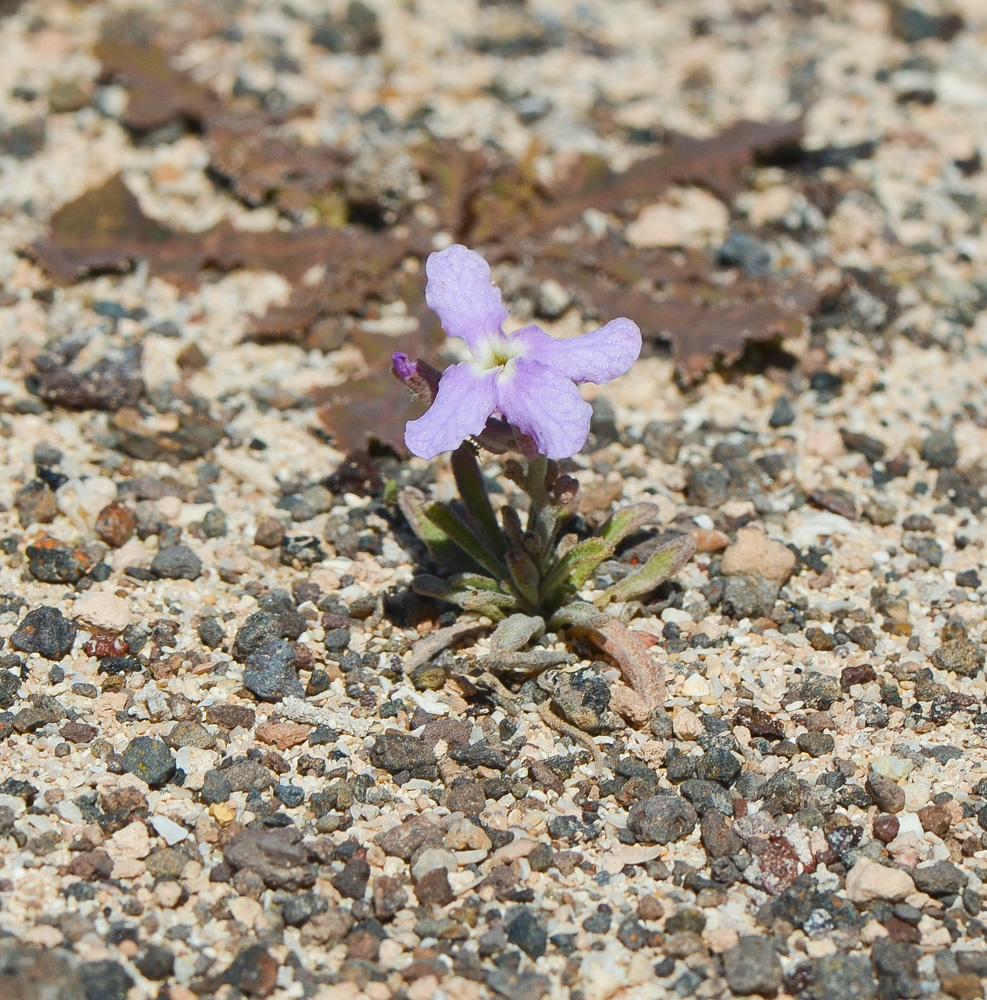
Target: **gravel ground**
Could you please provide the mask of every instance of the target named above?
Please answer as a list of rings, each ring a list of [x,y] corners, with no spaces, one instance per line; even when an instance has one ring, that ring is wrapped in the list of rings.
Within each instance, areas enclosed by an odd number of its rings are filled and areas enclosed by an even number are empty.
[[[0,590],[0,995],[21,1000],[232,1000],[239,997],[399,1000],[773,996],[821,1000],[982,996],[987,970],[987,778],[984,637],[987,385],[987,10],[980,0],[733,2],[459,0],[84,2],[0,0]],[[392,500],[393,483],[451,495],[448,463],[408,460],[394,449],[405,410],[381,363],[395,344],[437,351],[421,306],[423,254],[457,239],[486,252],[517,318],[569,336],[627,311],[645,328],[646,354],[626,378],[595,390],[592,438],[569,470],[581,483],[583,528],[623,500],[657,503],[661,522],[604,565],[591,587],[602,591],[671,533],[692,532],[700,552],[672,584],[621,612],[668,676],[667,718],[621,717],[617,669],[556,634],[541,641],[562,665],[524,684],[495,667],[486,627],[409,591],[424,558]],[[740,120],[797,125],[733,146],[721,137]]]

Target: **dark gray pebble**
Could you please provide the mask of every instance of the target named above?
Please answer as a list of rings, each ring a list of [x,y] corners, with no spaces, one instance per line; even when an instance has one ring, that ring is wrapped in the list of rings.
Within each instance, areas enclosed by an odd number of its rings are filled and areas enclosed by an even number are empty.
[[[274,792],[277,797],[286,807],[291,808],[301,805],[305,799],[305,793],[304,789],[298,786],[289,784],[282,784],[275,787]]]
[[[432,749],[424,745],[422,741],[412,735],[392,730],[378,736],[370,750],[370,760],[372,765],[394,774],[404,771],[415,771],[419,769],[436,770],[436,759]]]
[[[47,540],[42,543],[28,546],[26,550],[29,571],[34,578],[44,583],[77,583],[91,569],[93,562],[84,552],[71,546]]]
[[[795,422],[796,416],[790,400],[785,396],[780,396],[776,402],[769,417],[769,426],[775,429],[790,426]]]
[[[212,769],[206,772],[200,795],[201,801],[206,804],[212,804],[226,802],[232,793],[230,781],[222,771]]]
[[[670,749],[665,762],[666,775],[672,784],[679,784],[695,777],[696,771],[696,760],[692,756],[677,751],[673,754]]]
[[[886,445],[880,440],[864,433],[856,432],[841,427],[840,434],[844,445],[848,450],[862,454],[871,463],[880,461],[884,458],[886,451]]]
[[[174,970],[175,957],[173,952],[166,947],[154,944],[148,944],[134,957],[134,963],[139,972],[147,979],[159,982],[171,976]]]
[[[922,984],[918,968],[919,950],[913,945],[903,942],[895,941],[888,937],[881,937],[874,941],[871,958],[877,975],[880,987],[880,995],[905,998],[918,997],[921,993]],[[899,908],[905,904],[900,904],[894,908],[894,915],[900,919]],[[918,923],[916,919],[906,921],[910,923]],[[915,910],[920,919],[922,914]],[[983,974],[987,975],[987,968]]]
[[[277,507],[288,512],[294,522],[300,522],[309,520],[329,510],[332,504],[332,493],[324,487],[316,485],[294,494],[284,497],[278,502]]]
[[[720,264],[731,267],[738,267],[747,274],[757,278],[765,276],[770,272],[772,260],[771,250],[766,244],[747,234],[731,230],[718,253],[718,260]]]
[[[873,771],[868,774],[865,783],[865,788],[872,801],[883,812],[894,814],[901,812],[905,804],[905,792],[896,783],[886,776]]]
[[[817,758],[832,752],[835,746],[835,739],[831,734],[819,732],[808,732],[797,736],[796,743],[798,748],[812,757]]]
[[[162,740],[142,735],[130,741],[122,756],[122,760],[124,769],[142,779],[152,788],[161,788],[175,775],[176,767],[175,761],[169,748]]]
[[[507,926],[507,940],[519,948],[532,959],[538,959],[546,953],[548,938],[545,920],[530,908],[521,908],[512,915],[509,915]]]
[[[450,752],[450,757],[457,762],[474,768],[482,766],[502,771],[506,770],[509,762],[505,755],[484,741],[479,741],[473,744],[463,744],[453,748]]]
[[[961,869],[951,862],[941,861],[926,865],[921,865],[913,869],[911,873],[917,889],[933,897],[938,897],[957,894],[967,886],[967,877]]]
[[[709,810],[715,810],[726,816],[733,816],[733,796],[718,783],[714,781],[692,778],[681,783],[680,790],[685,797],[693,806],[700,816]]]
[[[209,617],[204,619],[199,625],[197,631],[202,642],[211,649],[221,645],[225,638],[225,631],[221,622],[216,617]]]
[[[813,1000],[872,1000],[877,994],[877,988],[870,962],[865,956],[856,954],[837,954],[817,961],[813,964],[806,993]]]
[[[804,674],[803,680],[798,689],[799,696],[805,703],[806,707],[823,711],[827,711],[833,703],[841,698],[843,693],[838,680],[832,676],[815,671]]]
[[[655,795],[641,800],[632,807],[628,815],[628,827],[635,835],[639,843],[667,844],[681,839],[690,834],[695,827],[698,820],[697,812],[687,800],[676,795]]]
[[[202,575],[202,563],[200,559],[191,548],[183,544],[176,544],[160,550],[155,556],[151,563],[150,569],[158,578],[173,579],[196,580]]]
[[[582,921],[582,925],[583,929],[590,933],[596,933],[601,934],[609,932],[612,920],[612,912],[610,907],[605,904],[601,904],[594,913]]]
[[[36,652],[50,661],[58,661],[70,652],[77,634],[76,624],[55,607],[42,605],[28,612],[10,637],[10,644],[12,648],[25,652]]]
[[[672,464],[676,462],[681,445],[680,428],[676,423],[663,421],[652,421],[644,426],[641,442],[648,457],[656,458],[667,464]]]
[[[283,637],[280,617],[276,612],[261,610],[249,615],[237,632],[234,640],[233,649],[234,658],[242,662],[251,654],[267,643]]]
[[[652,935],[635,917],[627,917],[619,924],[616,937],[624,947],[631,951],[637,951],[651,943]]]
[[[210,538],[222,537],[226,535],[228,530],[226,518],[222,510],[216,507],[214,507],[207,511],[202,520],[202,530],[205,535]]]
[[[304,697],[304,687],[298,677],[294,666],[295,652],[293,646],[284,639],[268,640],[246,658],[243,675],[244,686],[258,698],[264,701],[276,702],[286,697]]]
[[[738,854],[743,847],[743,842],[738,834],[734,832],[730,824],[724,815],[715,809],[710,809],[703,814],[700,822],[701,840],[704,848],[711,859],[724,858],[731,858]]]
[[[484,977],[487,986],[506,1000],[540,1000],[551,989],[551,981],[548,976],[528,971],[513,971],[497,968],[487,972]]]
[[[972,677],[984,668],[985,658],[984,648],[963,635],[957,638],[945,642],[932,653],[932,662],[941,669],[954,672],[962,676]]]
[[[293,827],[249,827],[226,843],[223,849],[224,860],[235,870],[246,869],[259,875],[269,888],[296,891],[300,889],[310,889],[315,883],[318,868],[310,859],[309,850],[301,843],[302,833]]]
[[[959,455],[958,444],[950,431],[938,430],[929,434],[922,443],[920,451],[920,456],[930,468],[950,468],[956,465]]]
[[[777,952],[767,938],[750,935],[741,937],[737,944],[723,953],[724,974],[732,992],[739,996],[755,995],[768,998],[776,996],[782,986],[782,971]]]
[[[350,640],[350,631],[348,628],[341,627],[330,629],[326,631],[323,642],[327,652],[338,653],[344,650],[348,647]]]
[[[315,916],[328,910],[329,904],[325,896],[316,892],[306,891],[297,894],[286,900],[282,907],[282,916],[286,925],[294,927],[302,926]]]
[[[735,754],[723,747],[712,747],[701,756],[696,765],[696,774],[698,779],[717,782],[728,787],[739,775],[741,768],[741,764]]]
[[[779,588],[773,583],[761,577],[748,575],[737,575],[726,578],[721,604],[723,612],[736,619],[768,617],[773,609]]]
[[[345,863],[343,870],[331,877],[332,886],[345,898],[356,900],[362,900],[368,886],[370,874],[370,866],[365,858],[353,858]]]
[[[117,962],[111,959],[106,959],[81,963],[80,970],[85,984],[87,1000],[118,1000],[126,996],[134,981],[128,972]]]
[[[913,532],[905,532],[901,543],[904,550],[924,560],[931,566],[940,566],[943,558],[943,548],[935,539],[924,534]]]

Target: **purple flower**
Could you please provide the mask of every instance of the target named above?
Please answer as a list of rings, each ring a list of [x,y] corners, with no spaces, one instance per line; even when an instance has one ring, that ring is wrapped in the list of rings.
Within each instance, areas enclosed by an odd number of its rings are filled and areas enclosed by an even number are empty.
[[[534,442],[539,452],[551,459],[570,457],[580,450],[588,436],[592,409],[576,389],[579,382],[605,383],[625,373],[639,356],[643,342],[638,326],[628,318],[615,319],[596,331],[570,339],[554,339],[533,324],[506,335],[501,326],[508,314],[498,289],[492,283],[489,265],[476,253],[459,244],[431,254],[426,263],[426,302],[438,316],[447,334],[465,339],[474,360],[449,366],[442,374],[434,401],[425,415],[407,424],[404,441],[412,453],[427,460],[458,447],[467,437],[481,434],[490,415],[498,414]]]

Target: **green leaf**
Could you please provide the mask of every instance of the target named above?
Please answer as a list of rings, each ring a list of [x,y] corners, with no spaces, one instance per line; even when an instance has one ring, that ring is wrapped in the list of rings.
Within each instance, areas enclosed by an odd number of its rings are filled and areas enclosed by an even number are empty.
[[[603,538],[593,537],[576,544],[557,560],[545,579],[542,589],[543,595],[550,601],[557,601],[562,591],[566,589],[576,590],[586,581],[601,562],[613,554],[614,546]]]
[[[489,578],[464,575],[482,583],[484,586],[474,586],[462,582],[463,576],[453,581],[445,581],[425,573],[413,578],[412,589],[419,595],[437,598],[456,604],[464,610],[487,616],[494,620],[499,620],[505,618],[505,612],[517,610],[517,599],[514,595],[506,593],[498,587]]]
[[[612,601],[626,601],[640,598],[656,589],[659,585],[672,577],[689,561],[696,551],[695,540],[689,535],[681,535],[662,545],[640,569],[618,581],[596,600],[597,607],[604,608]]]
[[[502,586],[500,582],[488,576],[472,573],[461,573],[453,576],[448,580],[449,584],[455,587],[467,589],[484,590],[502,592]]]
[[[490,638],[490,645],[492,650],[506,651],[516,651],[523,648],[535,639],[544,634],[545,630],[545,622],[543,618],[516,613],[504,619],[497,627]]]
[[[512,582],[515,588],[524,599],[536,609],[539,604],[541,579],[537,567],[527,552],[523,549],[509,548],[506,554],[506,559]]]
[[[439,502],[433,502],[426,505],[422,511],[423,519],[429,522],[451,540],[478,564],[498,579],[505,579],[507,572],[503,562],[490,550],[476,533],[473,527],[448,506]]]
[[[525,538],[519,515],[516,509],[508,504],[501,507],[501,517],[503,524],[503,532],[509,545],[518,549],[525,548]]]
[[[626,538],[642,527],[652,522],[660,514],[660,508],[655,504],[648,502],[640,502],[621,509],[613,513],[607,520],[599,531],[599,536],[609,541],[616,547]]]
[[[398,505],[415,534],[425,545],[435,563],[450,568],[461,568],[465,561],[461,550],[449,536],[424,515],[428,502],[422,491],[409,487],[398,493]]]
[[[473,522],[477,533],[487,548],[498,558],[503,558],[506,548],[506,544],[488,495],[486,484],[475,456],[471,448],[465,443],[452,453],[451,464],[458,490],[465,506]]]
[[[465,611],[480,615],[484,615],[494,621],[500,621],[510,612],[516,611],[518,607],[517,600],[513,595],[484,592],[475,592],[471,594],[465,594],[456,601]]]
[[[547,626],[548,631],[556,631],[574,625],[589,629],[598,629],[609,621],[609,616],[598,610],[590,603],[582,601],[575,601],[560,608],[550,619]]]

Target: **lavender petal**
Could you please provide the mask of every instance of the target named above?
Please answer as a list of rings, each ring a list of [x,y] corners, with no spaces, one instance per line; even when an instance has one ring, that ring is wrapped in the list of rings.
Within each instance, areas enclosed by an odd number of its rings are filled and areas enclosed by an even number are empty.
[[[492,284],[490,267],[480,255],[459,244],[455,244],[429,256],[426,263],[427,282],[425,296],[427,304],[438,316],[444,330],[450,335],[463,338],[474,352],[487,338],[498,333],[508,312],[502,301],[500,291]]]
[[[405,442],[410,452],[424,459],[431,459],[442,453],[454,450],[469,436],[479,434],[496,406],[495,371],[478,374],[472,364],[463,362],[447,368],[441,376],[435,400],[423,416],[406,424]]]
[[[551,459],[559,459],[572,456],[580,450],[588,437],[592,408],[581,396],[578,389],[570,379],[555,372],[541,362],[520,356],[513,362],[512,367],[497,380],[497,408],[511,424],[532,437],[540,453]]]
[[[605,383],[626,373],[639,356],[642,348],[641,330],[628,318],[619,318],[611,321],[598,330],[568,339],[554,339],[536,326],[525,327],[510,335],[510,341],[518,341],[523,345],[526,358],[539,362],[558,374],[578,382]]]

